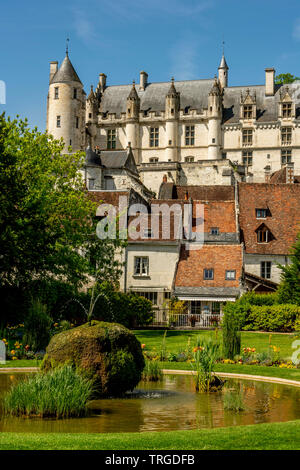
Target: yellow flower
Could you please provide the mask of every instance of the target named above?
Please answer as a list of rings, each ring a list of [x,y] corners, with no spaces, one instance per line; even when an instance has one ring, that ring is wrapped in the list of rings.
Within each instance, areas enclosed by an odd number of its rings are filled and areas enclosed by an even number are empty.
[[[14,356],[12,359],[13,360],[17,360],[17,357]]]
[[[15,350],[11,350],[11,354],[14,355],[15,355]]]

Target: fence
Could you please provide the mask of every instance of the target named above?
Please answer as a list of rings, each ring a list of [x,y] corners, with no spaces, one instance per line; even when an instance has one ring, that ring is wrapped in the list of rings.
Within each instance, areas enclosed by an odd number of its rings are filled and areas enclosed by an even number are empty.
[[[180,327],[211,328],[218,326],[221,320],[221,314],[213,314],[199,313],[195,314],[181,313],[175,313],[171,312],[166,309],[158,309],[154,311],[152,326]]]

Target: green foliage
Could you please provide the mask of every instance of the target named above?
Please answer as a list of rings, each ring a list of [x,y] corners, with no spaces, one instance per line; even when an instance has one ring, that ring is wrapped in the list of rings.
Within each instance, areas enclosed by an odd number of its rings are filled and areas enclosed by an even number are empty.
[[[281,281],[280,285],[278,289],[278,294],[280,303],[286,303],[295,304],[300,306],[300,235],[298,235],[296,242],[293,246],[291,251],[290,258],[291,263],[286,266],[279,265],[282,271],[281,277]]]
[[[224,315],[223,316],[222,326],[223,336],[223,355],[225,358],[233,360],[236,355],[240,355],[241,347],[241,337],[240,330],[243,323],[246,311],[243,306],[231,303],[227,303],[223,311]]]
[[[300,78],[293,75],[289,73],[282,73],[284,74],[280,74],[275,77],[275,83],[278,84],[287,84],[292,83],[297,80],[300,80]]]
[[[68,418],[71,417],[77,417],[85,415],[87,411],[86,402],[91,399],[93,391],[93,386],[92,381],[85,378],[74,370],[70,365],[65,365],[49,372],[35,374],[13,386],[4,398],[4,409],[6,414],[15,416]]]
[[[264,306],[250,306],[243,330],[252,330],[275,331],[284,331],[282,332],[294,331],[296,319],[300,317],[300,309],[297,305],[281,304],[282,305]]]
[[[242,305],[248,304],[251,305],[255,305],[259,306],[266,305],[273,305],[279,303],[278,293],[276,292],[268,294],[256,294],[256,293],[252,291],[253,292],[248,292],[242,295],[238,301],[236,302]]]
[[[194,379],[195,377],[195,385],[197,391],[209,391],[215,388],[220,388],[223,384],[221,380],[214,375],[214,371],[216,362],[220,355],[220,344],[214,341],[210,338],[206,339],[199,336],[197,338],[196,346],[194,349],[194,362],[190,362],[195,372]]]
[[[35,352],[37,351],[44,350],[48,344],[50,339],[50,333],[52,321],[47,312],[47,307],[39,300],[33,300],[31,304],[27,315],[24,322],[24,335],[23,340],[24,344],[29,345],[31,350]]]
[[[147,358],[146,362],[145,367],[143,371],[142,378],[143,381],[158,381],[162,379],[163,373],[162,375],[162,370],[158,362],[154,360],[148,360]]]
[[[237,413],[245,410],[245,406],[243,396],[243,394],[241,390],[232,391],[230,390],[226,390],[224,396],[224,402],[223,400],[224,409],[229,411],[233,411]]]

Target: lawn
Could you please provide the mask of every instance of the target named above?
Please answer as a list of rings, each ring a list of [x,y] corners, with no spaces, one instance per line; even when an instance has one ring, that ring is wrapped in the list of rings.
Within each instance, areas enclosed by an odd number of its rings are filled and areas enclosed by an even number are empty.
[[[189,431],[159,432],[107,434],[74,434],[54,433],[48,434],[10,433],[0,433],[0,450],[7,450],[169,450],[285,450],[300,450],[300,421],[293,421],[284,423],[275,423],[212,429],[205,429]]]
[[[33,367],[37,367],[40,365],[41,361],[34,359],[32,360],[22,359],[18,360],[10,360],[5,362],[7,363],[3,364],[0,364],[0,368],[11,368],[16,367],[14,368]]]
[[[289,359],[293,352],[292,344],[296,337],[295,334],[262,333],[260,332],[242,332],[242,348],[247,347],[256,348],[257,352],[268,351],[270,339],[272,345],[280,348],[280,356],[284,359]],[[192,345],[194,344],[198,335],[216,337],[216,332],[207,330],[193,331],[167,330],[166,345],[167,352],[179,352],[186,349],[187,344],[189,337]],[[141,343],[146,345],[146,350],[151,350],[155,348],[159,352],[161,348],[162,340],[164,333],[162,330],[136,330],[135,335]],[[218,336],[221,340],[222,335],[221,331],[218,331]]]

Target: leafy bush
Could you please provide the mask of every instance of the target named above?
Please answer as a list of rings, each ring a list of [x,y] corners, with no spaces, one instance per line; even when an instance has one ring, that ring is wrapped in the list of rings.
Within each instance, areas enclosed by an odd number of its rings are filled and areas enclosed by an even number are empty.
[[[47,312],[47,307],[38,300],[33,300],[30,306],[28,313],[24,322],[24,332],[23,343],[30,346],[30,349],[35,352],[37,351],[44,350],[48,344],[50,339],[50,334],[52,321]]]
[[[246,305],[245,304],[261,306],[278,304],[279,300],[278,295],[276,292],[268,294],[257,294],[254,292],[248,292],[244,294],[243,294],[239,300],[236,302],[242,305]]]
[[[224,314],[222,323],[223,341],[223,354],[225,358],[233,360],[235,356],[240,355],[241,347],[241,334],[239,330],[241,329],[241,324],[243,323],[245,315],[245,311],[239,307],[242,306],[235,307],[235,304],[227,303],[224,309]]]
[[[17,416],[27,416],[54,417],[59,418],[78,417],[86,414],[87,410],[86,403],[91,398],[93,391],[93,386],[92,381],[79,375],[69,364],[62,367],[58,368],[46,373],[39,373],[28,378],[14,385],[7,394],[4,399],[4,409],[6,414]]]

